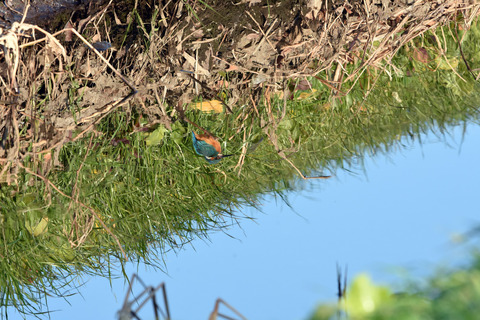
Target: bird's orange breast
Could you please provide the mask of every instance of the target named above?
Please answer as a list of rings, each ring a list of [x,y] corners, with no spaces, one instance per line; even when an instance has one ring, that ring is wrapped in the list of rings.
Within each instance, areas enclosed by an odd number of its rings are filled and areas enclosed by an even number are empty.
[[[198,134],[200,135],[195,134],[197,140],[204,141],[209,144],[213,146],[218,153],[221,153],[221,146],[219,142],[213,137],[209,135],[205,134]]]

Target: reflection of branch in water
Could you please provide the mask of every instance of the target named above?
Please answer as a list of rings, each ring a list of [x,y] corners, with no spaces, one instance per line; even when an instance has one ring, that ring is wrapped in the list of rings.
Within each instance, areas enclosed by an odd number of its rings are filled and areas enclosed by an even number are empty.
[[[155,288],[152,286],[146,286],[145,284],[137,274],[133,274],[131,278],[127,293],[124,300],[122,307],[117,313],[117,318],[120,320],[130,320],[135,319],[140,320],[138,313],[150,299],[152,302],[155,319],[161,319],[170,320],[171,318],[167,296],[165,282],[163,282]],[[219,312],[220,305],[223,305],[231,311],[242,320],[247,320],[242,314],[221,298],[218,298],[215,303],[214,308],[209,317],[209,320],[215,320],[219,318],[230,320],[236,320],[232,317]],[[138,295],[129,300],[130,292],[133,296],[133,286],[135,279],[143,286],[144,290]],[[161,288],[162,290],[164,309],[160,308],[157,302],[156,294]],[[134,311],[132,307],[136,303],[138,306]]]
[[[338,263],[337,263],[336,269],[337,267],[337,287],[338,291],[337,292],[337,296],[339,301],[343,298],[345,298],[347,281],[348,266],[345,266],[345,271],[343,285],[342,284],[342,271]]]
[[[221,298],[217,298],[214,308],[214,309],[210,315],[209,320],[216,320],[217,316],[228,320],[234,320],[234,318],[228,316],[220,313],[219,314],[218,310],[221,303],[233,312],[243,320],[247,320],[246,319],[243,315]]]
[[[283,152],[278,154],[291,165],[298,173],[301,177],[301,178],[305,180],[312,179],[328,179],[332,177],[330,176],[322,176],[308,177],[304,176],[300,170],[293,164],[293,162],[286,157]]]
[[[342,283],[342,271],[338,263],[337,262],[336,269],[337,267],[336,273],[337,271],[337,293],[339,308],[337,315],[337,318],[340,319],[341,313],[341,309],[340,307],[343,299],[343,302],[346,302],[346,294],[347,280],[348,266],[345,266],[345,271],[343,279],[343,286]]]
[[[151,286],[146,286],[137,274],[133,274],[132,278],[131,278],[129,287],[123,304],[121,310],[119,310],[117,314],[119,320],[123,320],[140,319],[138,313],[146,303],[150,300],[152,300],[153,310],[154,308],[155,319],[159,319],[159,311],[164,319],[169,320],[171,319],[167,297],[166,291],[165,282],[163,282],[155,288]],[[139,281],[145,289],[136,297],[130,301],[128,300],[135,279],[138,279],[138,283]],[[165,313],[159,307],[156,300],[156,293],[161,287],[163,295],[165,309]],[[136,310],[132,310],[132,305],[136,303],[140,304]],[[139,300],[143,295],[147,294],[148,293],[147,297],[141,302]]]

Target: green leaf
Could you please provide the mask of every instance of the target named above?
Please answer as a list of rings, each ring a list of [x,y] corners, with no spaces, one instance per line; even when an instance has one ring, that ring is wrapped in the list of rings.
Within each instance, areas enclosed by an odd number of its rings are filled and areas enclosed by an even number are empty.
[[[279,129],[283,129],[289,131],[293,128],[293,123],[291,119],[285,118],[279,123],[278,127]]]
[[[435,58],[435,62],[436,64],[438,69],[443,70],[452,70],[452,67],[454,71],[455,70],[458,68],[459,62],[458,58],[456,57],[452,57],[446,56],[446,58],[443,56],[438,56]],[[448,58],[448,62],[447,60]]]
[[[27,220],[25,223],[25,226],[30,233],[31,234],[36,237],[48,231],[48,217],[44,217],[35,225],[31,223]]]
[[[390,291],[387,287],[377,286],[371,280],[367,274],[359,274],[354,280],[351,286],[347,292],[345,306],[345,311],[353,318],[363,317],[363,316],[376,310],[382,305],[384,305],[390,301],[392,296]]]
[[[160,144],[164,137],[167,130],[163,125],[160,125],[158,128],[149,134],[145,141],[147,146],[155,146]]]

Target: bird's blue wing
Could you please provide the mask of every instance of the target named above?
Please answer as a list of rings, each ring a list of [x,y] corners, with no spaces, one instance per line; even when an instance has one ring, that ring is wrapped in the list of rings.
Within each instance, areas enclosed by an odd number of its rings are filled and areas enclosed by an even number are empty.
[[[197,139],[194,132],[192,132],[192,140],[194,148],[197,154],[198,154],[205,157],[214,157],[218,155],[218,153],[213,146],[204,141],[200,140]]]

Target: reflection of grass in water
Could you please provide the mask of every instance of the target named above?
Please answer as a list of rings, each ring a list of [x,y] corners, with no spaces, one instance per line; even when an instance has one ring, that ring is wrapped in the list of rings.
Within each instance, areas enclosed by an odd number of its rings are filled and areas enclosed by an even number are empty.
[[[365,153],[387,152],[401,147],[400,136],[419,138],[420,134],[433,129],[440,133],[447,132],[448,127],[476,117],[477,86],[461,62],[455,69],[467,82],[447,68],[439,67],[443,57],[426,35],[421,42],[411,44],[415,47],[426,47],[433,59],[426,64],[411,59],[406,48],[391,62],[396,68],[385,66],[383,72],[373,67],[363,74],[356,85],[346,81],[339,90],[349,93],[345,97],[331,98],[331,88],[316,79],[311,80],[316,93],[303,99],[284,100],[265,93],[256,109],[249,105],[233,108],[233,114],[204,114],[187,110],[188,118],[218,136],[225,151],[239,156],[224,159],[219,165],[210,166],[193,152],[190,137],[191,127],[178,121],[161,133],[151,146],[144,145],[148,133],[132,131],[138,116],[118,112],[106,118],[96,129],[104,135],[94,137],[89,147],[90,137],[67,145],[60,156],[66,171],[52,172],[48,177],[58,188],[94,210],[114,235],[115,239],[94,219],[88,209],[59,194],[41,180],[32,180],[32,174],[26,173],[18,187],[3,186],[0,192],[3,235],[0,267],[4,275],[0,280],[5,304],[33,302],[26,310],[40,300],[33,293],[52,287],[55,295],[60,295],[61,286],[78,274],[89,272],[109,275],[111,263],[122,256],[117,239],[130,260],[144,259],[151,264],[157,265],[163,251],[179,247],[197,236],[208,237],[208,231],[237,223],[234,212],[246,205],[256,206],[264,194],[275,193],[283,197],[283,192],[296,188],[296,170],[277,153],[282,152],[305,176],[317,176],[321,170],[327,173],[356,164]],[[460,57],[451,38],[447,42],[450,64]],[[475,39],[471,39],[463,48],[469,58],[478,52]],[[478,58],[471,58],[472,68],[478,68]],[[241,152],[246,152],[244,160],[237,166]],[[476,26],[468,37],[476,36]],[[355,69],[353,65],[347,67],[346,73]],[[427,69],[438,69],[434,74]],[[328,78],[320,73],[319,78]]]
[[[421,283],[417,282],[411,282],[406,284],[403,292],[395,294],[387,287],[374,284],[364,274],[356,276],[347,290],[346,299],[337,305],[331,304],[321,304],[313,313],[309,320],[334,319],[445,319],[476,319],[480,311],[480,268],[478,252],[474,252],[473,261],[469,266],[447,271],[443,270],[436,272],[434,276]],[[336,317],[340,309],[347,313],[348,317]]]

